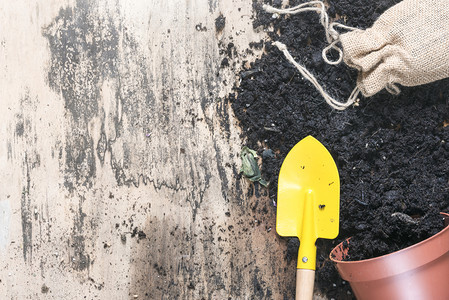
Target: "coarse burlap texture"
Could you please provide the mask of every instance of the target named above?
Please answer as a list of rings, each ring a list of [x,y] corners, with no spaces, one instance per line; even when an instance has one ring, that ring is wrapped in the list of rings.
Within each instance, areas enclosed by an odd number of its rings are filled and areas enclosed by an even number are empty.
[[[404,0],[386,11],[378,19],[371,28],[364,30],[357,30],[341,34],[339,38],[343,48],[343,60],[349,66],[355,68],[359,71],[357,82],[357,86],[365,97],[372,96],[384,88],[393,93],[400,91],[394,84],[400,84],[404,86],[415,86],[424,84],[449,77],[449,0]]]

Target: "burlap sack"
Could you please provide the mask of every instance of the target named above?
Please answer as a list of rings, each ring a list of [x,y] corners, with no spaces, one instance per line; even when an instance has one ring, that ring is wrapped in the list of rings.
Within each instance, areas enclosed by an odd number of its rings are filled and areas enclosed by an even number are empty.
[[[449,0],[405,0],[385,11],[378,19],[371,28],[364,30],[357,30],[339,35],[343,50],[343,59],[345,63],[359,71],[357,85],[363,95],[367,97],[375,94],[385,88],[393,92],[397,91],[393,85],[400,84],[404,86],[416,86],[449,77]]]
[[[349,27],[342,24],[330,22],[323,1],[314,0],[290,8],[280,9],[264,5],[265,11],[277,14],[296,14],[309,11],[315,11],[320,14],[320,21],[324,28],[329,46],[323,49],[323,58],[326,63],[337,64],[343,59],[346,64],[358,70],[357,86],[345,102],[341,102],[333,98],[325,92],[312,73],[295,61],[284,44],[277,42],[273,43],[298,70],[305,79],[309,80],[322,95],[326,102],[335,109],[342,110],[357,101],[357,97],[360,92],[366,97],[372,96],[384,88],[395,95],[400,92],[398,84],[405,86],[416,86],[449,77],[449,0],[405,0],[392,7],[382,14],[372,27],[365,30]],[[327,52],[332,49],[339,51],[340,57],[337,61],[330,61],[327,56]],[[352,31],[342,34],[338,33],[334,28],[341,28]],[[341,43],[343,51],[337,46]]]

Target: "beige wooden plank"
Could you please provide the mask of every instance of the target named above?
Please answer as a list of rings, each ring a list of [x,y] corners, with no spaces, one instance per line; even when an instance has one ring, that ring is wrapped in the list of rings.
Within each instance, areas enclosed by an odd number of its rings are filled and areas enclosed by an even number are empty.
[[[250,42],[260,40],[264,34],[253,30],[251,1],[242,0],[176,1],[68,1],[43,0],[39,1],[2,1],[0,5],[0,102],[2,109],[0,126],[0,294],[6,299],[212,299],[282,299],[294,285],[294,278],[286,278],[286,267],[294,276],[294,263],[287,266],[283,259],[285,244],[276,237],[274,229],[274,211],[266,197],[249,197],[246,192],[253,188],[247,181],[236,179],[242,142],[240,132],[228,103],[222,98],[231,91],[237,68],[246,58],[245,50]],[[238,53],[235,67],[220,71],[220,49],[233,42]],[[214,20],[221,12],[226,18],[226,25],[222,33],[215,32]]]

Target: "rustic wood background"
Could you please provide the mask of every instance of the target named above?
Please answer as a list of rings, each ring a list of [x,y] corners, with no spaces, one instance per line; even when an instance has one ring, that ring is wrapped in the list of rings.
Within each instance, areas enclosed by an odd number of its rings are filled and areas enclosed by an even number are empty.
[[[295,262],[285,262],[286,242],[277,237],[274,230],[275,212],[264,189],[255,190],[253,185],[237,176],[240,165],[239,152],[245,140],[224,96],[231,92],[240,66],[256,57],[246,52],[249,42],[266,38],[264,32],[252,28],[252,1],[244,0],[145,0],[123,1],[119,0],[29,1],[1,1],[0,8],[0,94],[1,112],[0,135],[0,299],[292,299],[294,286]],[[232,42],[236,48],[228,68],[220,69],[220,63],[226,55],[222,52]],[[222,32],[215,31],[215,20],[221,13],[227,20]]]

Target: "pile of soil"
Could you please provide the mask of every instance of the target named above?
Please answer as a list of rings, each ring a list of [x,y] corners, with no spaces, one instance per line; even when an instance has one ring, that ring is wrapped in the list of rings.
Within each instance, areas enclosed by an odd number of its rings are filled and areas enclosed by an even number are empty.
[[[289,150],[299,141],[308,135],[312,135],[322,142],[332,154],[340,173],[341,189],[340,236],[334,241],[320,240],[318,246],[317,285],[329,298],[353,299],[349,285],[342,281],[328,257],[330,250],[346,238],[352,237],[350,259],[362,259],[386,254],[409,246],[433,235],[443,228],[442,218],[437,214],[441,211],[449,211],[449,101],[448,79],[422,86],[409,88],[403,87],[400,95],[395,96],[382,92],[371,98],[362,98],[359,104],[341,112],[333,110],[316,91],[310,83],[304,80],[278,49],[268,41],[264,43],[265,54],[251,65],[250,69],[242,70],[240,83],[230,100],[236,116],[239,120],[247,139],[247,146],[258,151],[263,159],[262,177],[269,182],[269,195],[276,202],[277,179],[280,167]],[[354,88],[357,73],[345,65],[329,66],[322,61],[321,52],[326,45],[324,31],[315,12],[275,18],[261,10],[261,3],[254,3],[256,14],[253,27],[263,27],[268,33],[272,41],[280,41],[286,45],[294,58],[309,69],[328,92],[337,99],[345,100]],[[339,16],[346,25],[362,28],[369,28],[381,13],[401,0],[334,0],[329,2],[329,13],[332,18]],[[290,239],[287,259],[295,260],[298,243],[297,239]],[[266,149],[271,149],[276,155],[262,155]],[[279,6],[281,1],[267,1],[269,5]],[[290,6],[296,5],[300,1],[290,1]]]

